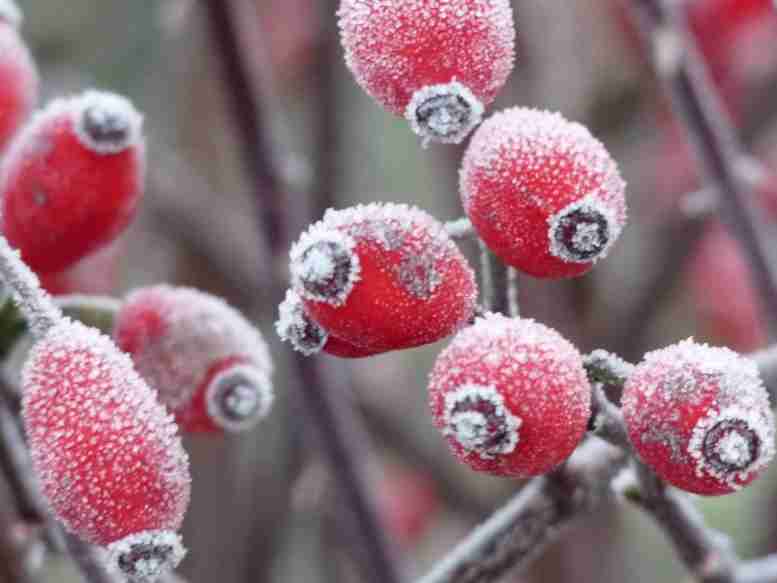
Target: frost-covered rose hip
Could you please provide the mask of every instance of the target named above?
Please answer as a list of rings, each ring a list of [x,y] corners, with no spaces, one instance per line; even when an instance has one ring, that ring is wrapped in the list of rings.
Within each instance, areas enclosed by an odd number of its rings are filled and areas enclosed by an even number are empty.
[[[37,70],[31,55],[16,29],[20,15],[14,4],[7,0],[0,0],[0,153],[4,150],[14,135],[37,104],[39,85]]]
[[[774,456],[774,421],[767,394],[754,363],[728,349],[702,345],[686,340],[670,347],[648,353],[626,382],[623,394],[623,413],[631,441],[640,458],[661,477],[678,488],[703,495],[721,495],[740,489],[756,478]]]
[[[47,498],[56,515],[70,530],[89,542],[108,548],[112,566],[139,580],[143,574],[153,574],[177,564],[185,552],[176,531],[181,525],[189,499],[190,482],[187,456],[182,447],[173,419],[156,399],[156,394],[136,373],[129,358],[120,352],[111,341],[96,330],[64,319],[34,345],[22,374],[23,401],[22,415],[29,440],[34,468]]]
[[[130,354],[138,371],[159,393],[160,401],[173,412],[182,429],[188,431],[238,431],[249,429],[269,413],[274,397],[271,383],[272,363],[267,346],[260,332],[237,311],[218,298],[191,288],[157,285],[138,289],[128,295],[115,320],[113,335],[119,347]]]
[[[378,203],[327,211],[323,219],[310,227],[291,248],[292,288],[303,298],[306,313],[331,335],[347,343],[376,353],[413,347],[433,342],[453,333],[470,320],[474,311],[477,290],[473,273],[466,260],[450,238],[442,224],[421,209],[398,204]]]
[[[526,477],[546,473],[568,457],[584,436],[591,411],[591,391],[580,353],[554,330],[532,320],[509,318],[496,314],[488,314],[459,333],[438,358],[430,375],[429,396],[435,424],[442,432],[456,457],[476,470],[502,476]]]
[[[414,131],[428,141],[459,143],[479,122],[485,105],[490,104],[504,84],[513,66],[515,29],[509,0],[342,0],[338,14],[341,36],[346,62],[361,87],[390,112],[407,117]]]
[[[331,335],[307,314],[302,298],[292,290],[287,290],[285,299],[279,306],[279,319],[275,325],[278,336],[292,345],[293,349],[307,356],[323,351],[335,356],[346,358],[358,358],[372,356],[375,352],[346,342]]]
[[[11,244],[20,250],[26,263],[37,272],[60,272],[113,239],[131,220],[143,191],[145,151],[141,127],[142,118],[129,101],[115,94],[89,91],[77,97],[55,100],[35,116],[16,138],[8,150],[0,172],[0,194],[2,198],[2,231]]]
[[[555,278],[578,276],[588,271],[596,260],[604,257],[620,234],[626,220],[625,185],[614,161],[600,142],[582,125],[568,121],[558,114],[524,108],[511,108],[488,118],[475,133],[464,156],[460,177],[460,187],[463,206],[479,235],[490,249],[506,263],[536,277]]]

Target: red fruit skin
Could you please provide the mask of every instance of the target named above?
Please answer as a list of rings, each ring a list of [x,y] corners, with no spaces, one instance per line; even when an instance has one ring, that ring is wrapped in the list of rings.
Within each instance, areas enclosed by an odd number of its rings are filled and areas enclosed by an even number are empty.
[[[119,153],[101,153],[86,147],[75,130],[76,119],[82,108],[83,99],[89,99],[93,92],[80,97],[55,101],[37,115],[17,138],[8,152],[0,173],[0,192],[2,196],[2,230],[11,245],[19,249],[25,262],[36,272],[47,273],[63,271],[116,237],[131,221],[143,192],[145,168],[145,147],[139,139]]]
[[[640,458],[662,478],[678,488],[701,495],[721,495],[736,491],[754,480],[774,455],[774,422],[767,395],[754,364],[730,350],[702,345],[687,340],[678,344],[646,354],[644,361],[638,365],[625,384],[622,399],[622,409],[630,440]],[[759,456],[747,472],[722,475],[705,460],[702,445],[706,429],[696,430],[698,425],[708,419],[710,426],[717,418],[730,414],[745,420],[761,439]]]
[[[415,91],[433,85],[457,81],[465,86],[485,105],[491,103],[504,84],[513,67],[515,29],[509,0],[342,0],[338,13],[341,36],[346,62],[361,87],[388,110],[402,116]]]
[[[477,291],[474,275],[465,258],[448,236],[443,225],[426,213],[416,208],[387,203],[353,207],[340,211],[328,211],[323,219],[307,232],[315,237],[317,232],[332,230],[348,235],[356,243],[353,252],[357,257],[360,268],[359,276],[342,305],[309,299],[303,289],[295,284],[295,290],[304,300],[306,312],[332,335],[345,342],[373,353],[409,348],[435,342],[453,333],[472,319]]]
[[[140,375],[159,392],[159,399],[174,415],[182,430],[189,432],[206,432],[223,431],[225,427],[216,425],[208,412],[206,402],[207,389],[215,376],[229,368],[239,364],[252,367],[269,382],[273,367],[267,346],[261,334],[236,311],[218,298],[190,288],[156,285],[137,289],[129,294],[115,318],[113,336],[119,348],[130,355]]]
[[[181,445],[173,419],[157,401],[155,393],[135,372],[128,357],[120,352],[107,337],[79,323],[66,320],[53,328],[33,348],[23,371],[23,418],[32,456],[33,466],[52,509],[68,529],[91,543],[106,545],[133,534],[151,530],[178,530],[190,498],[190,481],[187,456]]]
[[[0,155],[4,151],[17,131],[35,107],[38,99],[39,81],[37,70],[31,55],[23,41],[17,32],[9,23],[0,21]]]
[[[609,240],[597,258],[604,257],[626,223],[625,185],[613,160],[602,145],[580,124],[569,122],[557,114],[524,108],[512,108],[491,116],[476,130],[464,156],[460,177],[460,189],[464,209],[483,241],[504,262],[532,276],[544,278],[562,278],[582,275],[593,267],[594,261],[571,261],[554,254],[550,234],[552,217],[570,205],[587,200],[608,216]]]
[[[474,325],[461,331],[437,359],[430,375],[429,394],[434,423],[445,435],[450,449],[459,460],[475,470],[499,476],[526,477],[547,473],[570,456],[584,436],[591,413],[591,388],[583,366],[581,355],[572,345],[555,331],[532,320],[512,319],[496,314],[489,314],[477,320]],[[466,448],[451,427],[447,399],[453,398],[461,387],[472,386],[491,387],[501,396],[503,407],[520,422],[517,431],[517,443],[512,450],[484,455],[475,448]],[[503,428],[498,425],[489,425],[489,434],[503,435]]]
[[[713,223],[699,242],[697,251],[692,259],[689,275],[689,282],[695,310],[707,335],[717,342],[723,343],[740,352],[750,352],[767,345],[768,335],[762,316],[761,301],[757,291],[753,286],[749,265],[743,254],[738,242],[718,223]]]
[[[379,354],[381,351],[361,347],[340,339],[330,334],[322,350],[330,355],[342,358],[363,358]]]

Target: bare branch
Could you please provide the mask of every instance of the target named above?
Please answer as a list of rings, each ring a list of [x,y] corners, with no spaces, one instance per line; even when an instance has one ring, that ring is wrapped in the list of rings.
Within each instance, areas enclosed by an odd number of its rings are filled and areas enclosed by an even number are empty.
[[[528,565],[577,516],[596,507],[606,496],[611,478],[617,473],[626,459],[624,452],[596,440],[590,440],[578,449],[566,465],[552,474],[532,479],[513,500],[475,530],[418,583],[469,583],[492,581],[509,570],[518,570]]]

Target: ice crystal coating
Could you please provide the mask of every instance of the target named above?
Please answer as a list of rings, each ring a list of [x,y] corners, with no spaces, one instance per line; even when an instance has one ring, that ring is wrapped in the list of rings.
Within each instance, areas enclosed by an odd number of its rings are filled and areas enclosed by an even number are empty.
[[[339,25],[346,63],[363,89],[391,112],[401,116],[416,92],[422,88],[457,82],[466,88],[484,105],[490,104],[504,84],[513,67],[515,31],[511,6],[508,0],[342,0],[338,11]]]
[[[126,98],[113,93],[91,90],[81,95],[77,103],[78,114],[76,114],[75,131],[84,146],[100,154],[116,154],[130,147],[137,146],[142,136],[142,116]]]
[[[39,79],[36,65],[26,45],[16,30],[9,26],[3,26],[0,21],[0,153],[10,144],[11,140],[34,109],[37,103],[39,90]],[[3,1],[0,0],[0,19],[3,19]]]
[[[270,413],[274,399],[274,392],[267,374],[252,366],[238,364],[219,371],[210,381],[205,394],[207,412],[214,423],[226,430],[236,432],[249,429]]]
[[[431,408],[436,426],[443,432],[454,455],[476,470],[504,476],[526,477],[546,473],[569,456],[584,436],[591,411],[591,390],[579,352],[555,331],[534,321],[488,313],[469,327],[459,332],[452,342],[439,356],[430,375],[429,391]]]
[[[339,232],[313,228],[305,233],[291,249],[291,266],[292,284],[305,299],[327,302],[335,306],[343,305],[355,283],[359,280],[360,265],[358,256],[354,251],[355,243],[352,238]]]
[[[0,168],[0,194],[2,198],[2,230],[11,244],[20,249],[25,260],[32,268],[41,273],[61,272],[114,239],[132,219],[143,192],[145,172],[145,145],[140,130],[140,119],[137,113],[127,113],[132,119],[131,139],[122,151],[109,155],[94,150],[85,140],[78,128],[84,109],[103,100],[109,103],[122,101],[117,97],[110,97],[98,92],[88,91],[83,95],[55,100],[36,114],[12,142]]]
[[[494,459],[497,455],[510,454],[518,444],[521,419],[513,415],[506,409],[502,395],[492,386],[486,387],[467,384],[445,395],[445,426],[443,433],[457,441],[465,452],[474,452],[484,459]]]
[[[120,348],[130,354],[139,373],[159,391],[159,398],[176,416],[177,421],[189,430],[200,426],[207,412],[198,405],[205,403],[197,397],[207,386],[215,367],[237,360],[250,364],[269,380],[273,368],[269,350],[262,334],[237,311],[219,298],[192,288],[157,285],[138,289],[130,293],[116,319],[113,334]]]
[[[596,260],[605,256],[621,232],[626,221],[625,186],[615,162],[601,143],[582,125],[568,121],[558,114],[525,108],[511,108],[490,117],[476,130],[465,154],[460,174],[460,190],[464,208],[477,232],[492,251],[508,264],[536,277],[568,277],[580,275],[590,269]]]
[[[0,21],[4,21],[17,30],[21,26],[23,19],[23,15],[17,4],[12,0],[0,0]]]
[[[156,394],[136,373],[128,356],[118,350],[109,338],[82,324],[64,319],[34,345],[22,372],[22,415],[29,440],[33,467],[54,513],[70,531],[94,544],[108,545],[129,535],[151,530],[178,530],[191,495],[188,458],[183,448],[173,419],[156,399]]]
[[[450,83],[423,87],[414,93],[405,111],[405,117],[410,123],[412,130],[423,139],[424,147],[431,141],[446,143],[459,143],[480,123],[484,109],[483,105],[471,91],[456,81]]]
[[[179,564],[186,554],[186,550],[183,546],[179,535],[168,531],[161,530],[142,532],[130,535],[109,545],[107,549],[107,563],[110,570],[119,574],[124,577],[131,583],[153,583],[162,575],[173,570]]]
[[[292,248],[291,267],[294,290],[303,298],[308,315],[330,334],[330,340],[324,350],[328,351],[333,337],[372,353],[415,346],[435,341],[455,331],[469,321],[474,310],[476,291],[474,274],[440,222],[418,208],[388,203],[373,203],[325,213],[323,219],[309,228]],[[330,259],[306,256],[310,250],[330,249],[328,241],[337,241],[341,247],[348,245],[350,263],[358,266],[358,278],[348,277],[345,286],[338,286],[338,294],[316,295],[305,282],[310,273],[323,275],[324,281],[330,280],[337,271]]]
[[[292,290],[288,290],[284,300],[279,306],[279,318],[275,324],[276,331],[281,340],[289,342],[295,350],[300,352],[306,356],[310,356],[321,351],[327,342],[328,334],[325,330],[307,315],[302,300],[298,294]]]
[[[584,365],[588,373],[589,379],[593,382],[598,382],[606,384],[622,384],[634,371],[634,365],[624,360],[617,355],[601,349],[596,349],[583,358]]]
[[[730,350],[696,343],[690,339],[664,349],[648,353],[625,384],[623,398],[623,411],[630,438],[641,458],[662,477],[677,487],[700,494],[719,495],[738,490],[753,480],[774,456],[774,418],[769,406],[768,396],[754,363]]]

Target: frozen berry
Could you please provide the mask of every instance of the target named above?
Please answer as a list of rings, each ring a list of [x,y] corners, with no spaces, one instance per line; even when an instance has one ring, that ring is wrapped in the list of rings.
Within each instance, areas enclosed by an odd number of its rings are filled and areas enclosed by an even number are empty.
[[[406,117],[417,134],[428,140],[458,143],[479,123],[485,105],[490,104],[504,84],[513,66],[515,29],[510,1],[504,0],[342,0],[338,16],[346,62],[361,87],[389,111]]]
[[[131,356],[139,373],[159,392],[160,401],[174,413],[179,424],[186,431],[244,430],[251,427],[269,412],[273,397],[271,382],[272,364],[267,346],[260,332],[237,311],[218,298],[190,288],[157,285],[138,289],[128,295],[115,320],[113,335],[119,347]]]
[[[37,272],[59,272],[114,239],[131,220],[142,194],[144,177],[145,151],[141,128],[142,117],[127,100],[114,94],[89,91],[79,96],[55,101],[34,117],[9,148],[0,175],[0,194],[2,198],[2,231],[11,244],[20,250],[26,263]]]
[[[477,290],[473,273],[466,260],[450,238],[442,224],[423,211],[406,205],[374,203],[326,213],[323,219],[309,228],[291,249],[292,287],[303,298],[306,312],[330,334],[347,343],[375,352],[408,348],[433,342],[452,334],[472,318]]]
[[[17,131],[35,107],[38,98],[39,82],[36,66],[27,47],[13,26],[2,20],[9,15],[7,5],[0,0],[0,154],[4,151]]]
[[[373,355],[375,352],[350,344],[331,335],[307,314],[302,298],[292,290],[287,290],[286,297],[279,307],[279,319],[275,324],[277,333],[283,341],[287,341],[292,345],[293,349],[307,356],[323,351],[336,356],[347,358],[359,358]]]
[[[558,114],[523,108],[512,108],[494,115],[476,131],[465,154],[460,175],[462,201],[466,212],[479,235],[490,249],[506,263],[536,277],[555,278],[578,276],[588,271],[595,261],[605,256],[619,235],[626,221],[625,186],[614,161],[603,146],[582,125],[568,121]]]
[[[44,493],[56,515],[70,530],[89,542],[107,547],[116,568],[131,576],[137,571],[153,574],[176,565],[183,556],[184,550],[175,532],[180,526],[189,501],[190,483],[187,455],[182,448],[175,423],[156,399],[156,394],[136,373],[129,358],[95,329],[65,319],[52,327],[34,346],[22,372],[23,403],[22,415],[29,441],[33,464]],[[142,543],[147,552],[138,554],[137,545]]]
[[[767,394],[754,363],[725,348],[712,347],[688,340],[647,354],[627,380],[623,394],[623,412],[630,439],[639,457],[661,477],[678,488],[703,495],[721,495],[737,490],[754,480],[774,456],[774,421]]]
[[[502,476],[528,477],[548,472],[568,457],[584,436],[591,411],[591,388],[584,369],[581,354],[557,332],[532,320],[509,318],[495,314],[487,314],[456,336],[450,346],[439,355],[430,376],[430,402],[435,424],[442,432],[456,457],[476,470]]]

